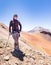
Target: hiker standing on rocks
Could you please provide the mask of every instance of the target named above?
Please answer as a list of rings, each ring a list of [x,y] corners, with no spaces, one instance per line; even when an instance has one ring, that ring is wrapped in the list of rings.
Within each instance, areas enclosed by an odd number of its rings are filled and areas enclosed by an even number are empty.
[[[13,20],[10,21],[9,28],[9,35],[13,34],[12,35],[15,42],[14,44],[14,48],[15,50],[19,50],[19,42],[18,42],[20,35],[21,29],[22,31],[22,26],[20,22],[17,20],[18,16],[18,15],[15,14],[13,17]]]

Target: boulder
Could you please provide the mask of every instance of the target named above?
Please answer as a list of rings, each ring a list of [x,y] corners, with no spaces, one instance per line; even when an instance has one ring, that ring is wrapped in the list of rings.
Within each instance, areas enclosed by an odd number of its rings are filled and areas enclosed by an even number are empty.
[[[7,55],[8,56],[4,56],[4,60],[7,61],[9,60],[9,56]]]

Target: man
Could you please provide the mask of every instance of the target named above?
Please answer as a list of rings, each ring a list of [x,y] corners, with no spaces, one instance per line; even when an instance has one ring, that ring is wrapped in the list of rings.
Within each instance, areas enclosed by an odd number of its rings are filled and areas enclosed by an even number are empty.
[[[13,17],[13,20],[10,21],[9,28],[9,36],[11,33],[15,42],[14,44],[14,48],[15,50],[19,50],[19,42],[18,42],[21,30],[22,30],[22,26],[20,22],[17,20],[18,16],[18,15],[15,14]]]

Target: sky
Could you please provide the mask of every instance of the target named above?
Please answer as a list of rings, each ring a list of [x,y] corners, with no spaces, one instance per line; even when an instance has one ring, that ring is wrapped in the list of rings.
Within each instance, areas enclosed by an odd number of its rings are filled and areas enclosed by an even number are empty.
[[[27,31],[28,31],[34,28],[35,27],[39,27],[40,26],[46,28],[51,29],[51,0],[0,0],[0,22],[1,22],[7,25],[8,27],[11,19],[12,20],[14,14],[17,14],[18,16],[18,20],[21,22],[22,26],[22,30]]]

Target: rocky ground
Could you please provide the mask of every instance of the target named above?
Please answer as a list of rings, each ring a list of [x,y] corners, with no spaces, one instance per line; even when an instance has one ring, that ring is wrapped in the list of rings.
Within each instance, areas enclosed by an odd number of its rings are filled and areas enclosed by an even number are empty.
[[[51,56],[46,56],[48,55],[43,54],[40,52],[33,49],[28,45],[21,41],[19,42],[20,46],[20,50],[16,52],[13,47],[13,44],[9,43],[11,42],[7,43],[6,40],[7,39],[0,39],[0,65],[51,65]],[[7,45],[6,46],[6,44],[7,44]]]

